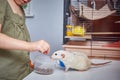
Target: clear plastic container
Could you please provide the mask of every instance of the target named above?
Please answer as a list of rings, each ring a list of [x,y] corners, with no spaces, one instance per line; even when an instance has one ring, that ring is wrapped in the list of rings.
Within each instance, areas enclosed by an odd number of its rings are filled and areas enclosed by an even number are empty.
[[[44,75],[49,75],[53,73],[54,71],[54,66],[55,64],[53,60],[52,59],[51,60],[49,56],[42,54],[44,55],[37,56],[33,62],[34,66],[34,71],[37,73]]]

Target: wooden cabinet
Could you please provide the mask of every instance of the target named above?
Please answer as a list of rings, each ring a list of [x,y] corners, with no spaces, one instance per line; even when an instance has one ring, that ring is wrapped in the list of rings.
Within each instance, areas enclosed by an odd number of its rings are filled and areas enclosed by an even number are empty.
[[[63,48],[68,51],[78,51],[83,52],[86,54],[90,57],[100,58],[109,59],[107,58],[116,59],[120,59],[120,5],[120,1],[114,2],[114,0],[111,2],[109,2],[109,0],[106,3],[105,1],[107,0],[64,0],[64,23],[63,44]],[[71,31],[73,34],[73,31],[72,31],[75,26],[81,26],[85,29],[85,33],[82,36],[78,34],[79,35],[73,35],[75,34],[68,36],[66,33],[67,29],[66,27],[67,25],[71,25],[72,27]],[[116,5],[113,4],[117,3],[116,4]],[[89,13],[90,11],[91,15]],[[92,9],[92,13],[91,11]],[[90,16],[92,17],[89,17]]]

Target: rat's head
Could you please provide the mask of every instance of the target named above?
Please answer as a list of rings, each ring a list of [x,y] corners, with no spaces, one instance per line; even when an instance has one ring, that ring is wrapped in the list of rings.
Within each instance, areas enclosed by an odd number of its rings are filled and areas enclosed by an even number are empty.
[[[58,59],[63,59],[65,56],[65,51],[63,50],[58,50],[60,51],[56,51],[52,54],[51,58],[53,59],[60,60]]]

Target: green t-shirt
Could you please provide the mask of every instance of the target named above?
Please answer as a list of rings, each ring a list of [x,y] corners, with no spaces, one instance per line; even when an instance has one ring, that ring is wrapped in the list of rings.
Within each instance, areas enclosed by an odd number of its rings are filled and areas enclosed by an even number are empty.
[[[8,50],[0,49],[0,80],[21,80],[26,76],[28,75],[30,71],[29,64],[30,59],[29,58],[29,52],[25,51],[15,50]],[[1,33],[5,34],[13,38],[25,41],[30,41],[30,37],[26,26],[25,23],[25,16],[19,16],[19,15],[14,13],[11,8],[7,0],[0,0],[0,24],[2,24],[2,29]]]

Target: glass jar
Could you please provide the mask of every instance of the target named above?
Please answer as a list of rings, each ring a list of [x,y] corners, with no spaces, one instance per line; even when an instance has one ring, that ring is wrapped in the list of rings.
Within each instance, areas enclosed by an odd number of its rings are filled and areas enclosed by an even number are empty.
[[[49,56],[42,54],[44,55],[37,56],[34,60],[33,62],[34,66],[34,71],[39,74],[45,75],[49,75],[53,73],[54,71],[54,61],[52,59],[51,60]]]

